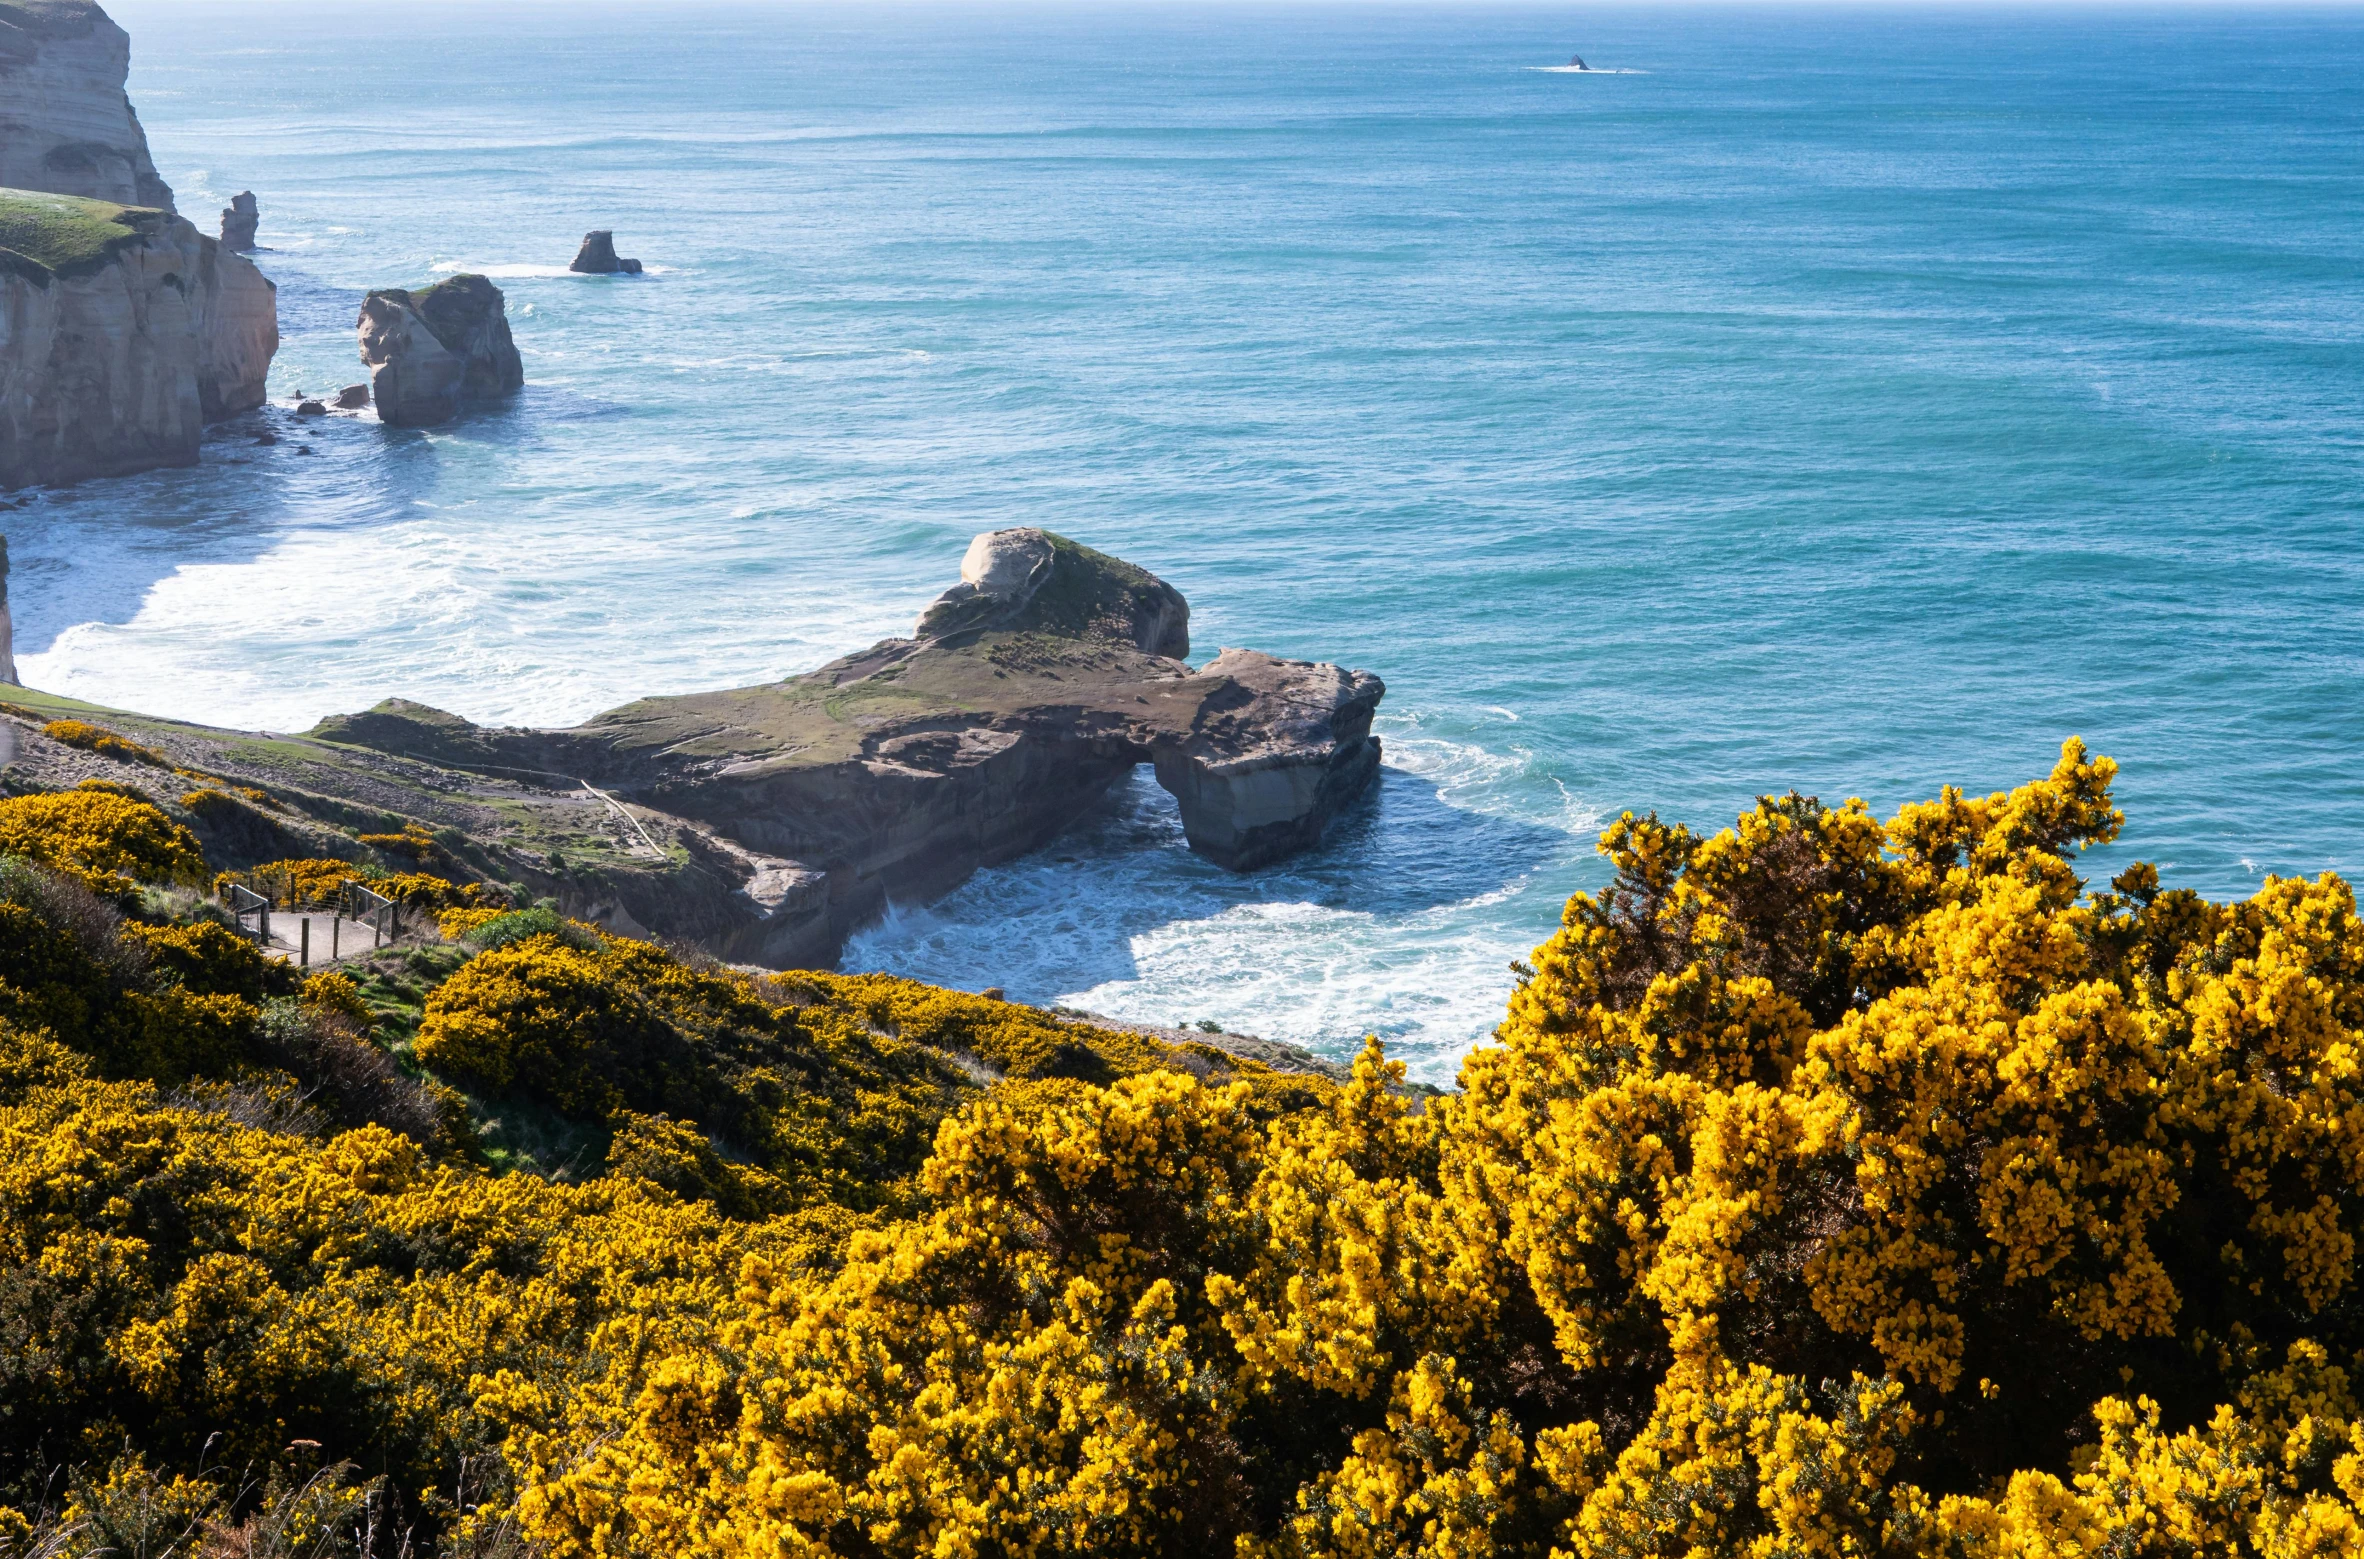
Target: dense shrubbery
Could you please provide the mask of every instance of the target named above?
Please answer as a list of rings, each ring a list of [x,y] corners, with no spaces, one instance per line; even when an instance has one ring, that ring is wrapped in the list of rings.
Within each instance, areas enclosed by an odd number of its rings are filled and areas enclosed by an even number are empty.
[[[128,923],[75,883],[21,864],[0,872],[0,1445],[28,1510],[53,1465],[104,1466],[129,1439],[146,1463],[86,1474],[76,1509],[201,1509],[226,1530],[314,1499],[347,1552],[413,1527],[461,1553],[524,1540],[550,1555],[1810,1555],[2334,1555],[2364,1549],[2356,1232],[2364,1215],[2364,929],[2342,882],[2274,881],[2246,904],[2210,905],[2138,866],[2086,896],[2072,853],[2117,832],[2108,765],[2072,746],[2047,781],[1981,800],[1949,792],[1882,825],[1861,806],[1771,798],[1714,838],[1628,816],[1603,837],[1617,880],[1576,900],[1456,1093],[1416,1106],[1375,1044],[1340,1089],[880,976],[749,979],[549,916],[452,912],[479,950],[426,996],[411,1064],[598,1128],[605,1173],[575,1185],[476,1167],[466,1108],[368,1043],[359,992],[325,975],[294,994],[206,926]],[[351,1471],[236,1498],[188,1483],[219,1433],[209,1465],[273,1466],[300,1440]]]
[[[171,767],[170,759],[157,750],[131,740],[106,728],[75,719],[61,719],[46,723],[43,734],[64,745],[121,761],[159,767]]]
[[[26,858],[74,876],[88,886],[105,892],[134,882],[182,883],[202,880],[204,860],[195,836],[147,803],[113,790],[78,789],[66,792],[20,796],[0,801],[0,853]]]

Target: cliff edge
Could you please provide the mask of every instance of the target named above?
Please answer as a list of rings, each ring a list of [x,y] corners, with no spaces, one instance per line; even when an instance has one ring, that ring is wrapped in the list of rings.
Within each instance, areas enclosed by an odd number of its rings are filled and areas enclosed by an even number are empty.
[[[91,0],[0,0],[0,487],[71,481],[195,462],[201,427],[263,404],[269,365],[278,345],[275,287],[255,266],[177,216],[126,93],[129,37]]]
[[[91,0],[0,0],[0,186],[44,191],[170,211],[175,197],[154,166],[143,130],[126,93],[130,56],[130,36]]]
[[[0,487],[63,482],[196,463],[202,426],[262,404],[269,365],[278,343],[275,287],[254,268],[171,212],[33,191],[0,189]]]

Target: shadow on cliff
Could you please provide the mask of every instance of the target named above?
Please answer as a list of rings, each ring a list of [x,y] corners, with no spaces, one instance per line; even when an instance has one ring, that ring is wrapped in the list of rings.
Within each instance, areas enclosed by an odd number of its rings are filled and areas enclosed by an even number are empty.
[[[1257,872],[1232,874],[1187,851],[1176,805],[1144,768],[1118,787],[1104,810],[1031,856],[985,870],[933,906],[898,906],[851,938],[841,965],[851,971],[877,968],[971,988],[997,984],[1028,1000],[1140,978],[1135,941],[1171,924],[1238,916],[1282,921],[1313,915],[1348,915],[1395,923],[1442,916],[1475,900],[1514,890],[1540,871],[1564,882],[1573,863],[1589,857],[1591,838],[1453,805],[1428,778],[1385,767],[1371,790],[1334,823],[1320,849]]]

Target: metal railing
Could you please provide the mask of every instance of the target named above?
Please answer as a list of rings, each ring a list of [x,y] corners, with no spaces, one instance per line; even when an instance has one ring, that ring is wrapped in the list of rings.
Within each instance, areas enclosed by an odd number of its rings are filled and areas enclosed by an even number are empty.
[[[401,905],[373,891],[357,880],[347,879],[340,886],[337,912],[344,918],[370,926],[373,931],[373,947],[396,940],[401,930]]]
[[[267,947],[271,939],[270,924],[271,900],[233,883],[227,890],[228,906],[238,932]]]

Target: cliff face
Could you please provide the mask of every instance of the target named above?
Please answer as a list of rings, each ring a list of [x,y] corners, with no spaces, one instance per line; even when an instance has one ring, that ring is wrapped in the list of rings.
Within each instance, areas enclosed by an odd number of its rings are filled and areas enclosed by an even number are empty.
[[[158,176],[128,95],[129,37],[91,0],[0,0],[0,488],[194,464],[201,426],[261,405],[278,340],[275,287],[257,268],[173,214],[173,192]]]
[[[216,239],[199,236],[198,336],[199,340],[198,388],[203,419],[212,423],[262,405],[267,395],[267,373],[280,340],[276,319],[276,287],[253,263],[221,246]],[[176,221],[177,225],[196,232],[190,223]]]
[[[130,56],[129,35],[90,0],[5,0],[0,5],[0,186],[74,195],[132,206],[173,209],[173,193],[156,172],[140,123],[125,92]]]
[[[168,212],[0,189],[0,487],[62,482],[195,463],[203,425],[262,403],[268,364],[278,344],[274,286],[252,267]]]

